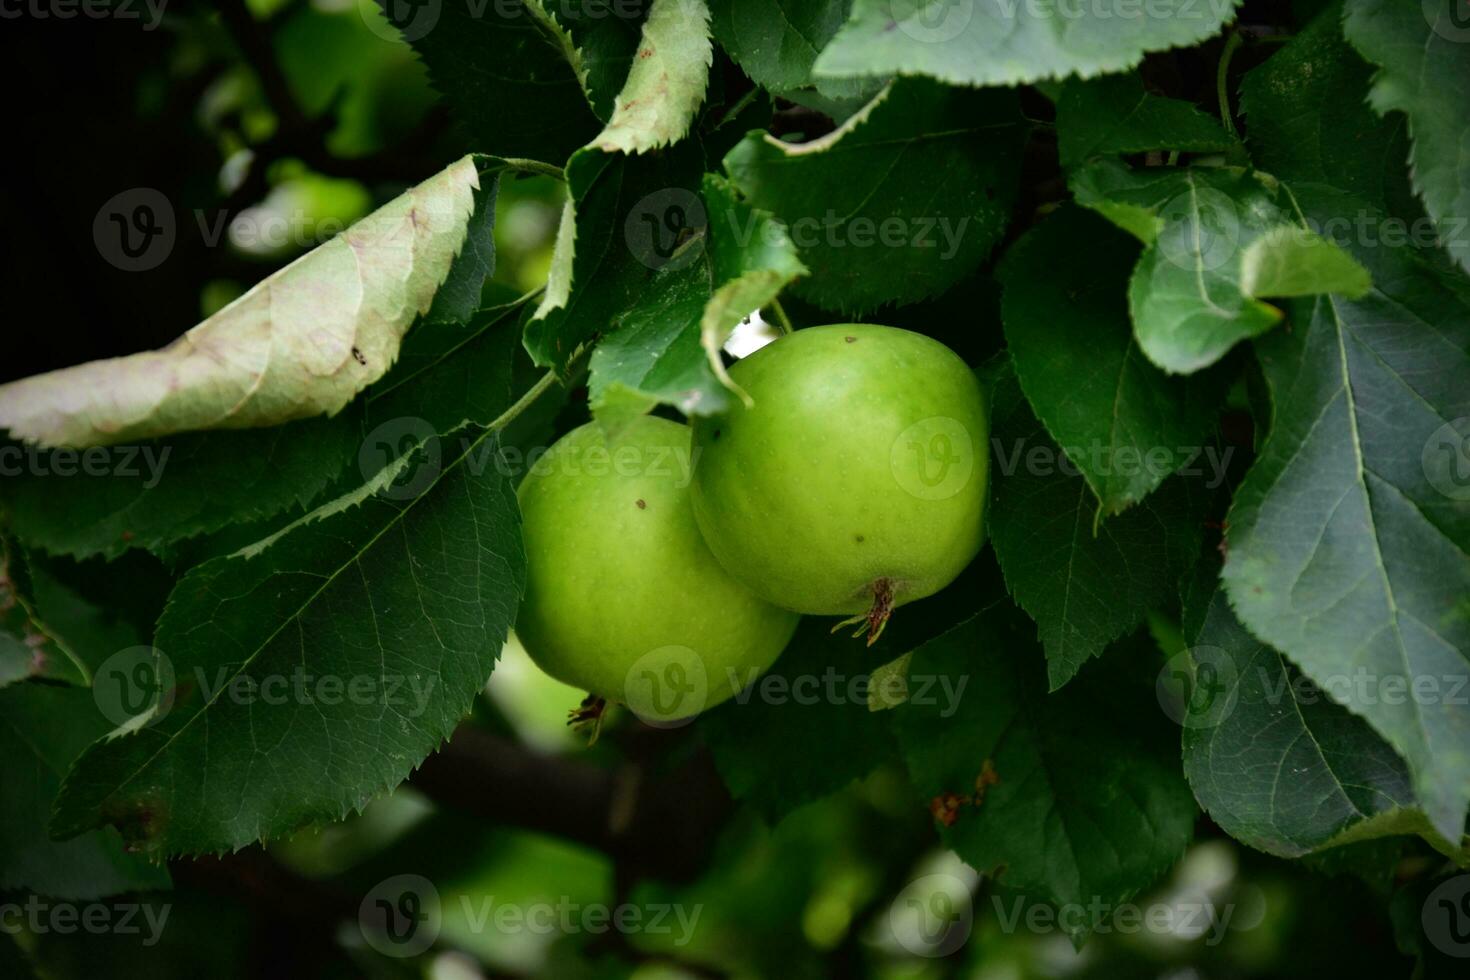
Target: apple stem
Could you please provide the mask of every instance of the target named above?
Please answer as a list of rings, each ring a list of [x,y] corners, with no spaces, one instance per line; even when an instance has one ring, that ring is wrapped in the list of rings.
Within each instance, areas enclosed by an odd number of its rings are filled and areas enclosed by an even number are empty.
[[[578,707],[569,711],[567,724],[576,731],[588,734],[587,748],[595,746],[607,713],[608,703],[605,698],[589,693]]]
[[[873,602],[868,611],[840,622],[830,630],[833,634],[848,626],[857,625],[857,630],[852,634],[853,638],[868,637],[866,645],[870,647],[876,643],[886,628],[893,611],[894,590],[893,581],[885,577],[875,580],[872,586]]]

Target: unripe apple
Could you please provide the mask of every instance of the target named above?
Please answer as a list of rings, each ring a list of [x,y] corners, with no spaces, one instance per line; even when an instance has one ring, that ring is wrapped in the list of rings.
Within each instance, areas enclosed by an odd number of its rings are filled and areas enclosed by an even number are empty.
[[[695,525],[689,495],[693,461],[689,426],[645,416],[626,426],[610,441],[597,422],[567,433],[537,462],[518,489],[529,574],[515,630],[528,654],[547,674],[607,699],[628,704],[640,718],[657,723],[688,717],[736,693],[772,664],[789,640],[800,617],[765,602],[727,574],[711,554]]]
[[[876,325],[834,325],[797,330],[736,363],[729,373],[753,402],[695,422],[696,471],[693,491],[694,513],[707,543],[726,570],[770,602],[798,612],[823,615],[858,614],[873,642],[895,607],[932,594],[951,582],[976,555],[983,541],[988,475],[988,426],[982,390],[973,371],[946,345],[917,333]]]

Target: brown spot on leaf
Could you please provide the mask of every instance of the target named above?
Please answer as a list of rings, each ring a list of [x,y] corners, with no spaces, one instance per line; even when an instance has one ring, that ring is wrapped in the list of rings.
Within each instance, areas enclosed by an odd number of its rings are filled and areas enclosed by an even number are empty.
[[[986,759],[974,782],[974,795],[962,795],[951,792],[942,793],[930,799],[929,810],[935,820],[946,827],[953,826],[959,818],[962,808],[966,806],[980,807],[989,787],[1000,782],[1000,778],[990,759]]]
[[[931,798],[929,808],[931,814],[937,822],[946,827],[953,826],[958,819],[960,807],[969,801],[969,797],[962,797],[953,793],[944,793]]]
[[[641,510],[646,509],[647,505],[645,500],[640,498],[641,499],[636,500],[636,506]]]
[[[982,769],[975,781],[975,793],[972,805],[979,806],[983,803],[987,788],[1000,782],[1000,778],[994,767],[992,759],[986,759],[982,765]]]
[[[846,343],[852,343],[856,342],[858,338],[854,336],[849,335],[844,338]]]
[[[166,823],[166,811],[159,800],[113,800],[102,809],[103,822],[115,825],[128,845],[128,849],[135,852],[150,849],[150,843],[160,836]]]

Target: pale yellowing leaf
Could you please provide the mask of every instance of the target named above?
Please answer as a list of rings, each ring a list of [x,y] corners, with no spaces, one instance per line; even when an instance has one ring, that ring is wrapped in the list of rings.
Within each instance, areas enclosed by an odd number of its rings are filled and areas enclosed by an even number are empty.
[[[644,24],[642,36],[626,82],[615,101],[614,111],[607,125],[589,146],[608,152],[639,153],[676,142],[685,135],[705,95],[713,53],[709,29],[710,14],[704,0],[655,0]]]
[[[268,426],[320,414],[335,414],[394,363],[404,334],[431,302],[464,241],[479,182],[474,159],[468,155],[439,174],[408,191],[265,280],[165,348],[66,368],[0,386],[0,427],[23,441],[49,446],[87,447],[157,437],[181,431]]]

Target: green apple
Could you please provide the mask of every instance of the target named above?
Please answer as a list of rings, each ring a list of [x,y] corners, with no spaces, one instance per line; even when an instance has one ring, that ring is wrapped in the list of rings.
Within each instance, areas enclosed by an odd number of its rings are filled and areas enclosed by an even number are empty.
[[[988,424],[981,386],[972,370],[946,345],[914,332],[876,325],[833,325],[798,330],[736,363],[729,373],[753,402],[695,422],[696,471],[693,492],[694,512],[706,541],[725,569],[768,601],[805,614],[857,614],[873,642],[895,607],[934,593],[952,581],[976,555],[983,542],[988,475]]]
[[[565,434],[532,468],[518,489],[528,566],[527,585],[515,629],[529,656],[549,675],[608,700],[628,704],[645,722],[670,722],[691,716],[736,693],[772,664],[790,639],[800,616],[767,603],[725,573],[705,544],[694,521],[689,488],[692,477],[691,431],[687,425],[647,416],[626,425],[611,441],[596,422]]]

